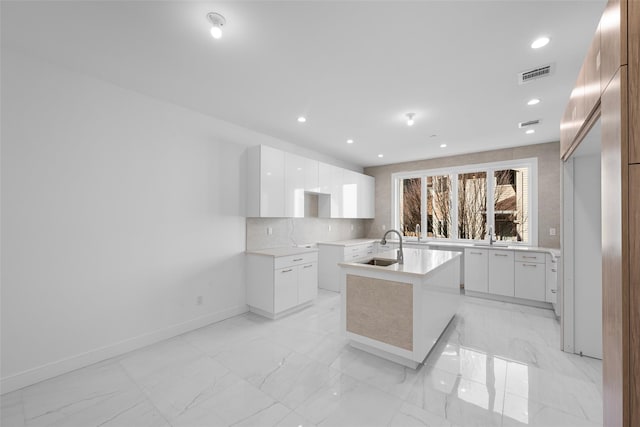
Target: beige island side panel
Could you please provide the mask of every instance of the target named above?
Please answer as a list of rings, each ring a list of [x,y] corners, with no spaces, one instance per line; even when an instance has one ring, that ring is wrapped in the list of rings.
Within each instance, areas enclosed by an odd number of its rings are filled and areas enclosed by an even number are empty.
[[[346,278],[346,327],[347,331],[398,347],[413,352],[413,286],[409,283],[398,282],[348,274]]]

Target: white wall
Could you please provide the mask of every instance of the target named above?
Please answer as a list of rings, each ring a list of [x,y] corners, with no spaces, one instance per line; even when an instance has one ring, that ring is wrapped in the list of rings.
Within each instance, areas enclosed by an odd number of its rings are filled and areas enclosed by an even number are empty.
[[[244,206],[245,170],[244,152],[248,144],[262,143],[254,134],[217,120],[3,49],[2,56],[2,259],[1,369],[3,393],[179,333],[245,311],[244,268],[245,230]],[[203,306],[195,305],[198,295],[203,296]]]

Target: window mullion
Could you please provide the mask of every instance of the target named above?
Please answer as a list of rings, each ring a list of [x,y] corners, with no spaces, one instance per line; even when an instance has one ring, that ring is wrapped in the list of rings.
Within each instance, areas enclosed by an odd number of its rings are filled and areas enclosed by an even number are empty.
[[[459,239],[458,232],[458,174],[450,174],[450,183],[451,187],[450,192],[451,198],[450,202],[451,220],[451,226],[450,239]]]
[[[495,169],[489,169],[486,171],[487,181],[487,209],[486,213],[487,217],[486,222],[487,220],[487,235],[488,233],[489,227],[491,227],[493,233],[496,233],[495,223],[494,206],[495,189],[494,182]]]

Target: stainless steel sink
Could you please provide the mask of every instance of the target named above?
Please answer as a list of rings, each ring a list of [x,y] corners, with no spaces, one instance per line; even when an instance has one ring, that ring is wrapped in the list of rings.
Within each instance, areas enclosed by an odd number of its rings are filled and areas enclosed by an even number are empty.
[[[379,258],[374,258],[365,262],[361,262],[364,264],[376,266],[385,267],[395,264],[399,261],[396,260]]]

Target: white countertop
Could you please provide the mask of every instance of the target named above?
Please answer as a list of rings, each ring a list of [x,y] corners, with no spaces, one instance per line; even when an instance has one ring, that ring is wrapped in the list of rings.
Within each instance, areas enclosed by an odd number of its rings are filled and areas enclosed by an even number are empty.
[[[354,262],[349,262],[337,263],[343,267],[353,267],[380,272],[392,272],[409,275],[424,276],[434,271],[443,265],[457,257],[462,255],[458,252],[439,250],[426,250],[414,248],[403,248],[404,260],[404,264],[397,263],[386,267],[376,266]],[[396,250],[382,252],[376,255],[375,258],[391,259],[396,260]]]
[[[560,257],[561,252],[559,249],[534,246],[506,245],[499,243],[492,246],[487,245],[477,245],[473,243],[455,242],[422,241],[419,242],[415,240],[403,240],[403,245],[417,245],[445,247],[458,248],[463,249],[468,248],[487,249],[510,250],[519,251],[542,252],[548,253],[555,257]],[[399,240],[391,240],[387,239],[388,242],[398,244]]]
[[[359,238],[355,239],[336,241],[319,242],[316,244],[320,245],[343,246],[347,247],[352,246],[363,244],[373,243],[378,241],[381,239],[375,239]]]
[[[300,254],[318,252],[318,248],[294,247],[281,247],[277,248],[273,248],[254,251],[245,251],[246,254],[267,256],[276,257],[281,257]]]

